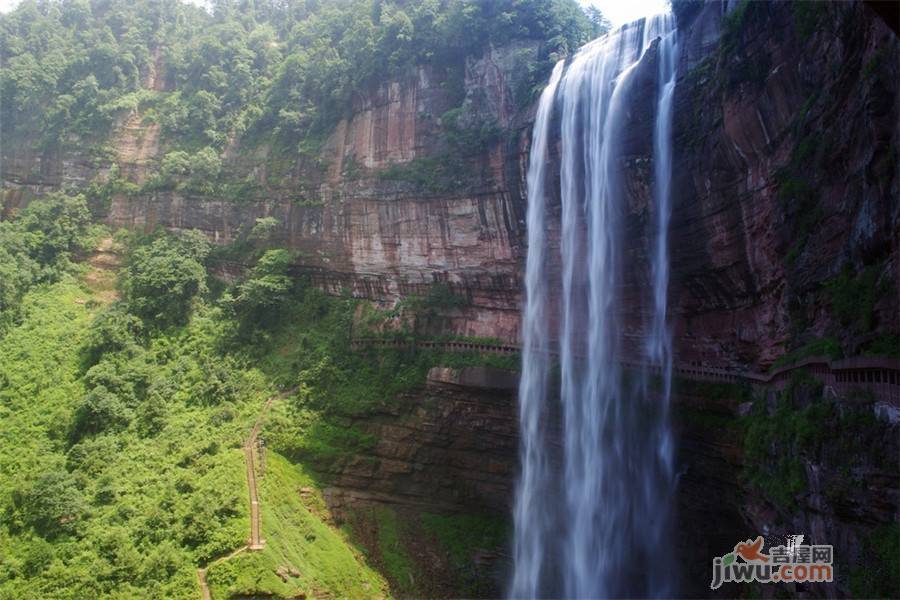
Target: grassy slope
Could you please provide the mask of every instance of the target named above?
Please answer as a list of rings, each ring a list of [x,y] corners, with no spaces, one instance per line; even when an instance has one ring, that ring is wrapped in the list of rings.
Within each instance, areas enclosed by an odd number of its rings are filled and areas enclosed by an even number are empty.
[[[387,587],[382,577],[366,566],[360,553],[353,550],[342,533],[323,522],[322,518],[326,513],[324,502],[315,488],[313,479],[298,466],[292,464],[275,452],[267,451],[265,476],[259,479],[265,548],[262,552],[243,553],[228,561],[212,566],[207,578],[214,597],[229,597],[234,594],[257,594],[291,597],[303,594],[309,597],[328,595],[353,598],[384,597]],[[276,573],[280,570],[287,575],[284,579]]]
[[[84,391],[79,351],[97,307],[93,291],[71,280],[36,290],[26,298],[26,318],[0,342],[0,409],[3,415],[0,430],[0,502],[9,517],[0,529],[5,550],[0,565],[0,598],[82,598],[92,595],[119,597],[194,598],[197,594],[193,564],[206,555],[242,544],[249,526],[242,455],[228,446],[236,444],[254,406],[247,402],[236,411],[238,418],[224,427],[210,424],[211,409],[169,403],[165,428],[154,438],[143,438],[132,430],[94,436],[70,448],[67,435],[73,412]],[[42,538],[16,517],[11,498],[27,490],[41,474],[56,471],[71,472],[88,506],[72,532]],[[185,543],[188,536],[204,540],[198,544]]]
[[[197,598],[196,567],[245,544],[249,529],[248,492],[240,444],[272,388],[269,377],[250,367],[237,372],[240,390],[233,400],[215,407],[195,403],[191,391],[204,378],[193,357],[208,350],[215,340],[216,319],[202,310],[188,327],[155,339],[148,348],[149,368],[154,377],[166,377],[179,383],[165,403],[163,429],[149,436],[133,422],[126,430],[89,436],[72,447],[67,436],[75,408],[84,394],[80,350],[97,309],[110,300],[109,281],[89,271],[88,286],[73,278],[34,290],[25,300],[25,319],[0,340],[0,590],[0,598]],[[310,482],[297,468],[269,452],[269,471],[262,488],[263,500],[279,510],[264,510],[264,532],[270,544],[259,562],[241,562],[235,571],[240,582],[260,577],[264,583],[275,576],[271,568],[284,562],[303,570],[297,583],[305,590],[341,596],[379,595],[384,587],[381,578],[365,567],[339,534],[298,504],[296,488]],[[85,510],[66,532],[41,537],[28,523],[21,500],[42,473],[69,473],[85,503]],[[306,540],[307,531],[316,536],[316,542]]]

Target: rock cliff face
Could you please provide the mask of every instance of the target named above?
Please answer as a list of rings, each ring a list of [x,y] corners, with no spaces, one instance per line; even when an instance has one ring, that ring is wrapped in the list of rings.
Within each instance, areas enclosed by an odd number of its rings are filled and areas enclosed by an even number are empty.
[[[826,540],[834,546],[835,585],[783,585],[792,594],[804,593],[811,597],[871,597],[886,593],[897,581],[897,559],[882,553],[892,535],[897,540],[897,511],[900,504],[900,451],[897,425],[875,419],[871,400],[859,395],[840,399],[823,398],[821,387],[808,380],[797,380],[789,393],[743,389],[737,386],[682,382],[677,386],[675,418],[680,446],[677,511],[681,548],[682,593],[687,596],[708,596],[711,559],[731,550],[737,541],[764,535],[767,547],[783,544],[788,535],[803,534],[807,544]],[[747,596],[747,586],[730,584],[711,595],[718,597]],[[742,401],[756,397],[752,411],[742,410]],[[761,585],[756,593],[765,597],[769,586]]]
[[[385,303],[424,291],[435,282],[443,282],[468,301],[451,322],[458,333],[516,339],[518,329],[524,205],[521,188],[529,127],[527,115],[514,113],[512,65],[535,55],[535,47],[518,45],[494,50],[467,65],[465,80],[467,114],[502,131],[501,141],[494,140],[484,148],[467,148],[456,158],[464,172],[436,175],[431,170],[447,156],[440,117],[457,103],[437,68],[420,67],[406,79],[385,83],[359,101],[352,117],[339,123],[315,159],[302,158],[288,164],[283,173],[271,173],[274,160],[266,147],[255,149],[249,156],[236,146],[227,151],[234,169],[255,178],[262,191],[244,202],[186,195],[175,192],[160,192],[148,197],[115,197],[107,220],[118,226],[198,228],[220,243],[228,243],[247,233],[259,217],[274,217],[281,224],[275,239],[300,253],[298,271],[310,274],[321,287],[336,293],[348,288],[355,296]],[[137,148],[128,135],[121,136],[120,159],[128,159],[135,181],[143,177],[140,160],[154,132],[144,130],[143,145]]]
[[[368,415],[356,425],[373,434],[377,441],[374,447],[363,453],[321,466],[333,487],[329,495],[332,506],[339,512],[342,506],[375,502],[451,511],[487,511],[504,514],[509,510],[517,455],[517,422],[515,404],[518,373],[493,369],[471,367],[460,370],[432,368],[424,388],[400,398],[389,414]]]
[[[862,4],[792,6],[788,3],[711,3],[679,10],[681,46],[675,104],[674,210],[671,231],[672,281],[670,293],[678,358],[721,366],[763,365],[816,337],[837,336],[847,352],[854,353],[879,334],[900,334],[896,305],[900,267],[897,150],[900,146],[897,37]],[[454,333],[517,340],[524,259],[524,184],[532,111],[516,103],[523,65],[535,56],[535,47],[519,45],[490,50],[466,66],[464,86],[467,118],[499,132],[483,143],[454,151],[454,172],[439,169],[450,157],[441,115],[458,103],[442,69],[422,66],[403,80],[386,82],[359,100],[352,116],[338,125],[315,157],[277,158],[267,146],[226,149],[226,168],[253,179],[257,190],[239,202],[166,190],[139,197],[115,196],[107,219],[116,225],[202,229],[220,244],[245,236],[258,217],[273,216],[281,223],[276,238],[299,252],[298,267],[329,291],[350,290],[357,296],[388,303],[442,281],[468,301],[446,320]],[[633,299],[622,323],[634,331],[645,322],[641,291],[649,280],[646,251],[652,212],[652,128],[656,80],[655,52],[651,50],[638,68],[623,157],[629,196],[625,214],[630,274],[624,293]],[[82,186],[109,169],[108,157],[88,157],[71,149],[41,154],[4,147],[4,213],[12,210],[29,196],[62,186]],[[141,183],[163,153],[158,129],[134,114],[125,116],[112,141],[121,172]],[[847,270],[853,274],[867,268],[872,272],[872,307],[864,328],[846,328],[851,316],[835,315],[827,285]],[[146,86],[162,90],[164,65],[156,64]]]
[[[897,173],[900,105],[897,83],[900,48],[895,34],[866,7],[859,4],[792,5],[788,3],[749,3],[726,17],[716,53],[685,56],[683,74],[676,91],[675,162],[671,305],[675,307],[678,348],[680,358],[739,364],[766,363],[814,336],[840,336],[846,352],[856,353],[874,331],[897,334],[899,327],[897,305],[900,265],[900,180]],[[869,329],[839,332],[850,318],[837,312],[826,290],[844,268],[857,273],[868,266],[877,281]],[[702,14],[687,35],[697,37],[708,15]]]
[[[468,548],[462,558],[465,568],[449,568],[440,544],[435,544],[417,523],[422,513],[433,514],[479,515],[498,526],[509,522],[518,452],[518,423],[515,401],[518,372],[472,367],[458,370],[436,367],[430,371],[426,385],[397,399],[386,412],[367,415],[351,424],[375,437],[373,448],[316,465],[327,485],[324,491],[330,512],[340,524],[349,524],[371,556],[379,555],[378,537],[365,533],[378,530],[378,523],[372,523],[371,511],[392,510],[407,532],[414,532],[401,540],[421,572],[427,574],[413,595],[429,597],[500,597],[504,593],[509,565],[506,543],[496,540]]]

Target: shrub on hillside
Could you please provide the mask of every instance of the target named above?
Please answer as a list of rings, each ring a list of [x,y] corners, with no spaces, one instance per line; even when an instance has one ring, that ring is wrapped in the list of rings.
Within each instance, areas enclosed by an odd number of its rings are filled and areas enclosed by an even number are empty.
[[[132,419],[133,413],[129,407],[119,397],[102,386],[98,386],[86,394],[76,410],[71,437],[74,442],[87,435],[96,434],[105,431],[114,431],[126,428]]]
[[[209,243],[193,234],[179,239],[163,236],[135,249],[132,253],[122,284],[123,291],[132,312],[142,318],[145,323],[160,328],[187,323],[195,298],[206,291],[206,269],[202,263],[209,251]]]
[[[13,499],[14,507],[26,525],[30,525],[36,532],[45,537],[51,537],[64,533],[72,533],[76,531],[80,519],[87,511],[87,504],[73,476],[64,470],[46,472],[36,478],[29,488],[16,493]]]
[[[128,312],[126,306],[120,303],[116,303],[101,311],[95,318],[92,324],[84,350],[87,367],[96,365],[105,353],[133,353],[137,346],[137,341],[143,333],[143,325],[140,319]]]
[[[287,250],[283,249],[267,250],[252,270],[249,277],[236,286],[232,293],[223,298],[223,303],[232,310],[244,330],[270,327],[279,321],[283,309],[290,299],[293,288],[293,282],[287,273],[294,256]]]

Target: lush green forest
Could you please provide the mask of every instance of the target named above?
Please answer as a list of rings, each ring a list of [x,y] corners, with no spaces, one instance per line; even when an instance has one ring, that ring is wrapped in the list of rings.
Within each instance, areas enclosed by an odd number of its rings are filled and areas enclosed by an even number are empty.
[[[195,193],[224,192],[239,198],[244,188],[223,169],[222,155],[235,140],[249,147],[262,138],[289,156],[315,154],[324,136],[372,86],[425,64],[441,70],[452,97],[462,104],[465,61],[492,46],[523,40],[540,43],[539,60],[529,66],[520,100],[530,103],[554,61],[607,28],[600,14],[586,15],[574,0],[216,0],[207,10],[175,0],[26,0],[0,19],[0,129],[5,150],[22,147],[41,152],[67,147],[109,164],[111,134],[129,114],[159,126],[164,150],[141,189],[114,165],[107,175],[78,189],[63,189],[28,203],[0,225],[0,598],[197,598],[197,569],[205,567],[213,597],[250,593],[358,597],[424,593],[404,520],[387,508],[336,527],[321,496],[318,468],[373,445],[373,436],[347,422],[397,401],[398,394],[422,384],[430,366],[513,365],[515,359],[433,351],[374,350],[350,352],[350,329],[397,318],[406,325],[397,335],[411,336],[441,309],[460,301],[443,286],[383,313],[345,297],[327,296],[289,270],[296,256],[270,241],[271,219],[263,219],[239,244],[213,248],[201,233],[111,231],[99,222],[97,207],[113,195],[177,188]],[[242,445],[270,398],[272,406],[265,423],[269,474],[260,484],[267,548],[218,561],[245,546],[251,517]],[[464,571],[467,547],[482,541],[501,545],[506,526],[477,517],[424,514],[416,526],[442,543],[454,567]],[[240,279],[227,284],[210,274],[214,260],[236,253],[250,264]],[[444,119],[451,141],[462,147],[487,135],[454,127],[458,109]],[[375,525],[375,554],[363,550],[357,534]],[[478,592],[468,578],[458,588]]]
[[[328,512],[317,492],[301,501],[291,490],[319,485],[311,469],[365,448],[374,441],[367,433],[346,425],[345,419],[393,402],[399,392],[421,384],[430,365],[508,364],[472,354],[396,351],[350,352],[348,336],[357,301],[330,297],[286,274],[290,255],[282,249],[261,249],[256,266],[239,282],[228,288],[207,272],[208,242],[199,234],[110,235],[103,227],[90,224],[83,197],[60,194],[32,203],[16,220],[0,222],[5,265],[13,265],[17,277],[4,277],[4,329],[0,345],[0,470],[5,474],[0,489],[0,536],[4,550],[0,565],[0,598],[196,597],[195,569],[244,545],[248,527],[247,484],[240,446],[268,398],[278,397],[266,427],[271,475],[264,480],[262,502],[272,502],[263,522],[270,542],[265,551],[210,568],[211,588],[234,592],[267,591],[283,595],[324,592],[355,597],[382,595],[388,586],[352,542],[352,530],[338,531],[321,518]],[[481,522],[431,520],[455,536],[482,535]],[[429,307],[448,299],[437,293],[405,308],[427,319]],[[405,581],[411,563],[397,547],[393,581]],[[287,561],[303,575],[286,583],[273,573]]]
[[[141,107],[149,119],[159,122],[173,147],[196,151],[208,147],[220,151],[231,138],[272,132],[288,143],[312,142],[350,108],[353,98],[381,80],[395,76],[420,63],[436,64],[455,72],[459,82],[465,58],[481,51],[487,44],[503,44],[520,38],[544,41],[544,69],[534,73],[534,84],[541,83],[553,59],[583,44],[607,26],[599,16],[590,21],[573,0],[395,0],[214,0],[209,11],[174,0],[24,0],[16,10],[0,19],[0,55],[3,59],[0,99],[2,127],[7,136],[40,133],[43,145],[55,144],[79,136],[94,136],[109,129],[117,116],[127,109]],[[164,65],[162,76],[175,93],[161,95],[140,85]],[[193,170],[201,179],[215,173],[197,157]],[[168,172],[186,168],[173,156]]]

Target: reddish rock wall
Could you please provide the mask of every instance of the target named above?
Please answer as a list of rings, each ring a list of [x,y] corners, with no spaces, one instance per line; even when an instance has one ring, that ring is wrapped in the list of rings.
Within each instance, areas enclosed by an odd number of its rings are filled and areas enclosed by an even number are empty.
[[[900,141],[900,45],[895,34],[864,5],[845,3],[800,6],[789,3],[749,3],[738,32],[727,37],[728,47],[702,59],[679,79],[675,101],[675,209],[672,222],[672,286],[671,293],[679,360],[697,360],[717,364],[765,364],[816,336],[839,337],[846,353],[855,355],[867,334],[851,331],[836,319],[825,285],[847,267],[855,273],[870,265],[878,271],[879,291],[871,333],[900,333],[898,302],[900,295],[900,188],[896,150]]]
[[[897,176],[900,110],[898,38],[865,6],[857,4],[816,5],[806,12],[789,3],[750,3],[742,18],[725,15],[725,4],[713,2],[681,20],[681,55],[675,102],[674,209],[671,230],[672,277],[670,295],[677,356],[684,362],[756,368],[815,337],[836,336],[851,355],[877,335],[900,332],[896,298],[900,295],[900,181]],[[114,200],[108,220],[115,225],[201,229],[222,244],[248,232],[258,217],[273,216],[282,224],[275,238],[300,252],[298,267],[329,291],[349,289],[357,296],[388,303],[442,281],[468,300],[468,306],[448,316],[453,333],[517,340],[525,249],[523,191],[532,111],[515,109],[516,75],[535,48],[520,45],[494,49],[467,65],[464,89],[468,114],[500,127],[501,135],[483,149],[471,148],[455,183],[441,190],[384,175],[389,168],[420,169],[426,179],[447,147],[439,117],[459,102],[443,83],[448,74],[434,67],[420,67],[403,80],[385,83],[360,100],[353,117],[337,126],[315,161],[304,155],[285,167],[266,147],[228,149],[229,170],[255,176],[260,190],[242,202],[170,192]],[[655,52],[651,50],[639,68],[622,157],[629,199],[623,216],[628,264],[622,324],[635,340],[646,321],[647,249],[653,221],[651,144],[655,91]],[[33,194],[63,185],[80,187],[109,166],[70,150],[39,155],[25,149],[3,148],[4,210],[7,214]],[[858,271],[868,266],[879,270],[875,325],[867,332],[852,332],[835,318],[825,286],[845,268]],[[122,172],[140,182],[164,150],[153,127],[128,114],[115,138]],[[547,223],[551,245],[558,241],[558,223]]]

